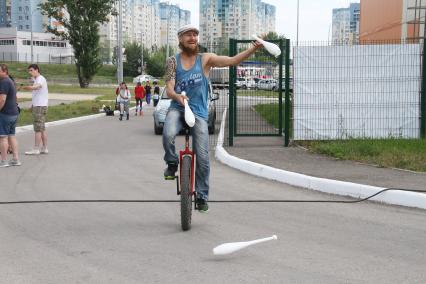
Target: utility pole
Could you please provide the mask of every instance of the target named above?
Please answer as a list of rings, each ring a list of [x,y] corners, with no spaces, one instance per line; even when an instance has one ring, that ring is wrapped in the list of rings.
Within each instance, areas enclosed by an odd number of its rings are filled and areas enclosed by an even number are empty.
[[[143,75],[144,67],[144,53],[143,55],[144,50],[143,45],[143,33],[141,30],[141,75]]]
[[[29,16],[30,24],[30,39],[31,57],[31,63],[34,63],[34,54],[33,37],[33,14],[32,3],[30,3],[30,5],[29,10],[25,10],[24,13],[27,16]]]
[[[166,43],[166,60],[169,56],[169,30],[170,28],[169,25],[171,12],[170,14],[170,2],[167,2],[168,15],[167,20],[167,26]]]
[[[296,46],[298,46],[299,38],[299,0],[297,0],[297,29],[296,42]]]
[[[123,83],[123,63],[122,52],[123,48],[122,37],[122,29],[123,31],[122,22],[122,0],[118,0],[119,10],[117,21],[117,75],[118,83],[119,85],[122,81]]]

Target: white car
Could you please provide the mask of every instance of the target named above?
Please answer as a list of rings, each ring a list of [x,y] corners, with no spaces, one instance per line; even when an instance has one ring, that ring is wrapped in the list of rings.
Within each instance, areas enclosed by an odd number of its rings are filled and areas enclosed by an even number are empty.
[[[140,75],[134,78],[133,81],[134,84],[139,83],[137,82],[144,83],[148,81],[153,82],[153,81],[157,81],[158,79],[150,75],[146,74],[142,75]]]
[[[265,90],[271,90],[273,91],[278,90],[278,84],[277,80],[273,79],[261,79],[263,80],[259,80],[256,85],[256,89]]]
[[[238,77],[236,81],[236,86],[238,90],[239,88],[246,89],[250,89],[255,87],[256,85],[255,81],[253,79],[249,79],[241,77]]]

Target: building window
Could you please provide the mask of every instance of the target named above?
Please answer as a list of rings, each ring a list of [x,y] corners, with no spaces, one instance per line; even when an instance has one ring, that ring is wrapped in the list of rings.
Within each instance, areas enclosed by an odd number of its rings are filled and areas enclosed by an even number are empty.
[[[22,7],[20,7],[18,8],[19,12],[22,12]]]
[[[0,40],[0,45],[14,45],[14,40]]]

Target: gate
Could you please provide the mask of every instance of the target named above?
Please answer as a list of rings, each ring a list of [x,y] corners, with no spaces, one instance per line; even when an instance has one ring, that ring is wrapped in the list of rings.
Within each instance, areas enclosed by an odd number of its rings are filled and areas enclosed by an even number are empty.
[[[229,78],[229,113],[228,117],[229,141],[229,146],[233,146],[234,137],[243,136],[284,136],[284,145],[288,146],[289,142],[290,128],[290,94],[291,90],[290,77],[289,47],[290,43],[289,39],[269,40],[278,45],[283,53],[277,58],[273,57],[263,48],[259,49],[245,61],[236,66],[230,67]],[[252,40],[240,40],[230,39],[229,50],[229,55],[234,56],[240,52],[249,48],[251,44]],[[283,105],[283,90],[285,93],[285,102]]]

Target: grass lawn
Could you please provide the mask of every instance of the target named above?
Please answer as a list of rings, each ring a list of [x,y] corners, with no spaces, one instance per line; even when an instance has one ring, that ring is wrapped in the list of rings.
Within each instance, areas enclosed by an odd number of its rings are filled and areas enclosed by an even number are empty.
[[[47,81],[54,81],[67,82],[72,83],[78,85],[78,79],[76,71],[76,68],[74,64],[38,64],[40,68],[41,74],[46,77]],[[108,84],[114,84],[117,82],[116,75],[116,67],[112,65],[103,65],[94,77],[91,83]],[[29,75],[27,71],[29,64],[23,63],[11,62],[13,63],[7,63],[9,69],[9,73],[16,79],[18,83],[28,83]],[[133,78],[129,77],[125,77],[124,80],[130,83],[132,82]]]
[[[269,104],[259,104],[254,106],[256,112],[260,114],[268,123],[272,125],[276,128],[279,128],[279,113],[278,108],[279,110],[279,105],[276,103],[273,103]],[[284,108],[284,102],[282,106],[283,111],[282,120],[282,125],[284,128],[284,120],[285,122],[284,113],[285,115]]]
[[[48,107],[47,122],[77,117],[87,115],[98,113],[92,110],[92,107],[99,108],[102,106],[102,103],[97,101],[82,101],[69,104],[64,104]],[[33,123],[32,118],[32,114],[30,109],[23,109],[20,114],[19,119],[18,126],[29,125]]]
[[[69,104],[62,104],[54,106],[50,106],[48,109],[47,120],[46,122],[54,121],[71,118],[89,115],[98,113],[98,109],[102,107],[103,104],[107,105],[111,105],[112,108],[114,108],[114,103],[109,103],[102,102],[98,100],[92,101],[81,101]],[[18,126],[30,125],[33,123],[32,118],[32,114],[30,109],[22,109],[19,117]],[[135,102],[131,102],[130,107],[135,106]]]
[[[351,139],[353,140],[333,141],[323,141],[299,142],[311,151],[316,153],[323,154],[340,159],[358,161],[376,165],[383,167],[398,168],[422,172],[426,172],[426,139]]]
[[[298,141],[297,143],[307,148],[312,152],[326,155],[343,160],[352,160],[377,165],[381,167],[398,168],[422,172],[426,172],[426,139],[350,139],[352,140],[332,141]],[[278,128],[278,104],[260,104],[255,106],[255,111],[276,128]],[[283,118],[283,126],[284,124],[284,116]]]
[[[237,92],[237,96],[253,96],[265,98],[279,98],[279,93],[275,91],[260,90],[248,89],[238,89]],[[285,93],[283,90],[283,101],[285,98]]]

